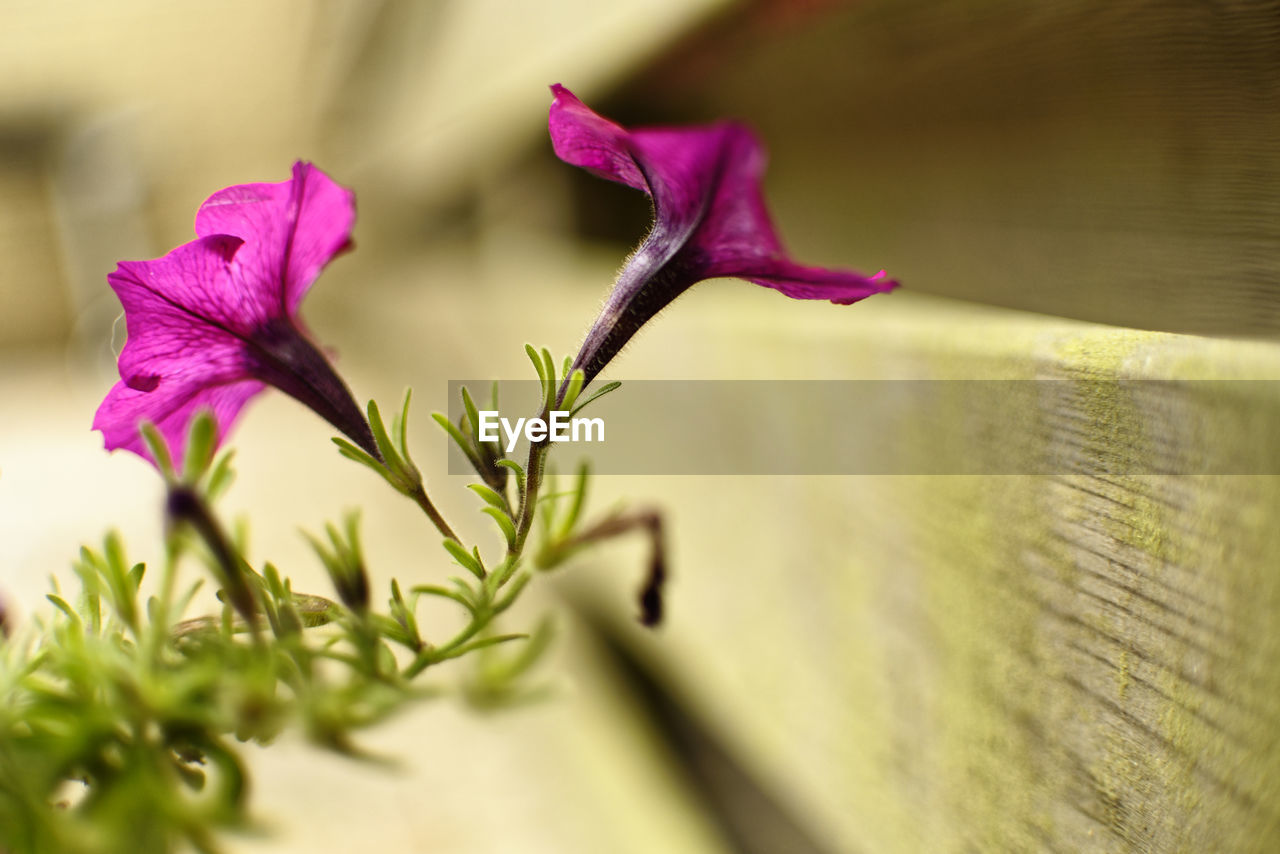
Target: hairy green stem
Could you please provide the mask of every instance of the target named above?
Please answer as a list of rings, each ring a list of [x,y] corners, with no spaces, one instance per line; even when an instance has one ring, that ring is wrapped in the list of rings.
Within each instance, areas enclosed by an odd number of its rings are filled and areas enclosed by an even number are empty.
[[[454,532],[431,501],[421,484],[418,484],[409,495],[423,511],[441,534],[445,537],[461,544],[461,540]]]
[[[514,558],[522,553],[536,513],[537,499],[549,445],[547,441],[531,444],[526,469],[525,491],[520,503],[521,511],[515,539],[509,549],[509,555]]]

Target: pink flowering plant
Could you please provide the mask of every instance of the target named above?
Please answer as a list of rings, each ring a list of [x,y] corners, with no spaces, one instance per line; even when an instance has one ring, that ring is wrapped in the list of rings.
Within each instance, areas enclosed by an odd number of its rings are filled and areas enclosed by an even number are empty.
[[[119,357],[120,381],[111,389],[95,416],[93,428],[102,431],[107,449],[123,448],[148,455],[137,426],[144,421],[153,424],[171,451],[182,453],[191,419],[204,408],[212,412],[219,440],[229,431],[247,402],[270,384],[299,400],[373,455],[378,451],[365,419],[340,377],[302,329],[296,313],[304,296],[331,258],[350,247],[355,214],[354,195],[309,163],[297,163],[290,182],[234,186],[215,193],[198,209],[195,226],[198,238],[153,261],[123,261],[107,279],[124,308],[129,339]]]
[[[687,128],[643,128],[630,131],[594,113],[563,86],[556,85],[548,126],[556,154],[564,161],[646,193],[653,202],[654,222],[651,231],[625,264],[604,307],[573,363],[590,382],[646,322],[700,280],[718,277],[740,277],[798,299],[821,299],[847,305],[897,286],[881,272],[869,277],[853,272],[803,266],[789,259],[768,216],[760,186],[766,162],[764,148],[749,129],[734,122]]]
[[[409,394],[388,424],[373,401],[363,409],[299,317],[300,304],[329,261],[352,246],[355,195],[313,165],[299,162],[286,182],[237,185],[215,193],[196,212],[195,239],[151,261],[122,261],[107,278],[124,308],[128,340],[119,357],[119,378],[93,417],[108,450],[125,449],[153,464],[166,484],[166,535],[155,594],[141,594],[152,565],[132,560],[114,533],[97,549],[83,548],[74,565],[78,594],[50,593],[53,616],[15,629],[0,616],[9,640],[0,640],[0,852],[219,851],[218,835],[248,823],[248,776],[238,741],[268,742],[285,727],[297,726],[323,748],[359,756],[355,733],[424,696],[422,675],[458,658],[485,659],[468,677],[467,697],[491,705],[527,695],[526,674],[546,645],[545,630],[506,632],[497,622],[538,574],[597,542],[636,530],[651,538],[651,558],[639,596],[641,621],[652,626],[661,619],[665,568],[661,517],[652,510],[616,510],[591,519],[586,510],[587,472],[581,471],[570,491],[538,500],[551,444],[534,441],[522,463],[481,437],[476,403],[464,388],[462,419],[433,416],[475,469],[474,490],[495,525],[494,544],[465,543],[437,510],[408,446]],[[612,293],[576,355],[557,363],[548,350],[525,345],[542,388],[541,413],[578,412],[617,383],[589,392],[592,381],[642,325],[702,279],[733,275],[799,298],[847,304],[896,286],[889,278],[799,265],[783,250],[761,197],[764,149],[749,130],[737,124],[628,130],[594,113],[565,88],[555,85],[548,129],[560,159],[647,193],[653,202],[654,225],[617,277]],[[232,478],[229,452],[219,452],[248,402],[272,386],[330,422],[340,454],[364,465],[417,505],[442,538],[441,557],[466,571],[441,583],[426,568],[378,593],[369,580],[356,513],[310,540],[333,585],[330,591],[300,592],[273,564],[252,565],[215,507]],[[423,597],[445,598],[461,610],[462,628],[442,634],[418,620]],[[201,585],[215,584],[221,609],[192,615]]]

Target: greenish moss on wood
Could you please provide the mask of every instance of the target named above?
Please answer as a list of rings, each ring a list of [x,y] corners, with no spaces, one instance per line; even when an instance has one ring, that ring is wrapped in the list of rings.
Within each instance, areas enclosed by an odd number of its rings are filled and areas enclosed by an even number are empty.
[[[675,690],[837,851],[1271,851],[1280,843],[1280,476],[1146,475],[1100,471],[1084,474],[768,479],[656,484],[679,523],[672,623],[662,644],[640,642]],[[845,365],[862,377],[1236,380],[1280,378],[1280,347],[1108,328],[896,296],[849,319],[818,316],[802,337],[779,329],[766,305],[742,309],[739,328],[698,338],[728,373],[735,352],[745,376],[838,375]],[[1265,387],[1178,389],[1154,401],[1122,385],[1100,383],[1085,396],[1046,399],[1020,452],[1048,454],[1062,448],[1124,463],[1121,472],[1231,462],[1231,448],[1277,449],[1280,431],[1250,413]],[[896,437],[901,461],[924,460],[935,451],[907,418]],[[999,454],[981,428],[955,430],[948,453]],[[740,328],[759,331],[758,349],[741,358]],[[724,540],[725,520],[750,526],[750,534]]]

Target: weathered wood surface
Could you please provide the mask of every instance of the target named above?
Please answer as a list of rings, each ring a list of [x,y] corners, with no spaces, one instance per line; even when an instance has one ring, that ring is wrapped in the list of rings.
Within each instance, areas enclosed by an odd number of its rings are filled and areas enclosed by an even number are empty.
[[[917,290],[1138,328],[1221,334],[1280,335],[1280,5],[1274,2],[1106,0],[868,0],[772,21],[739,14],[660,60],[608,105],[610,114],[629,121],[694,120],[725,114],[746,118],[760,129],[774,156],[769,185],[783,229],[804,256],[892,272]]]
[[[667,500],[675,546],[670,625],[656,637],[633,633],[634,647],[709,731],[727,739],[739,758],[833,851],[1092,851],[1123,852],[1274,851],[1280,837],[1280,476],[1250,476],[1027,476],[698,479],[616,479],[610,488],[632,495],[649,490]],[[988,378],[1280,378],[1280,347],[1133,331],[896,296],[859,307],[857,316],[832,312],[781,325],[767,299],[725,318],[720,303],[693,301],[638,344],[619,369],[641,376],[691,370],[702,376]],[[1195,426],[1214,400],[1170,399],[1164,409],[1118,397],[1046,404],[1043,439],[1068,453],[1099,454],[1157,423],[1182,428],[1145,445],[1152,460],[1194,459],[1215,448],[1280,443],[1274,424],[1241,419],[1231,435],[1199,435]],[[976,455],[992,453],[982,430],[961,431]],[[901,433],[902,454],[926,454],[907,429]],[[599,602],[618,603],[623,582],[603,582],[609,589]],[[796,422],[794,441],[830,426]]]

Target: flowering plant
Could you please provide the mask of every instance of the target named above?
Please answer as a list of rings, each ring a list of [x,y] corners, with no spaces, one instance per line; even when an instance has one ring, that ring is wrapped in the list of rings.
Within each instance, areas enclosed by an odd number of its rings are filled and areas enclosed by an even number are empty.
[[[330,259],[351,246],[355,196],[311,164],[297,163],[289,181],[232,186],[213,194],[196,213],[195,239],[152,261],[123,261],[107,279],[124,307],[129,339],[119,358],[120,377],[93,418],[107,448],[131,450],[154,465],[164,480],[166,532],[155,593],[143,594],[150,566],[130,559],[118,535],[108,533],[99,549],[83,548],[74,566],[79,594],[51,593],[52,618],[20,628],[0,649],[0,850],[85,852],[218,850],[217,833],[247,821],[247,771],[233,740],[268,742],[285,727],[299,726],[318,746],[358,754],[354,734],[423,695],[418,680],[427,671],[479,651],[512,644],[515,650],[475,671],[469,695],[491,705],[522,695],[522,678],[545,647],[546,632],[506,633],[495,626],[535,577],[592,544],[631,531],[645,531],[652,543],[650,566],[639,596],[641,621],[652,626],[660,620],[666,566],[659,513],[623,509],[589,519],[584,469],[563,501],[539,500],[550,442],[533,441],[524,464],[504,456],[502,446],[482,438],[477,405],[464,387],[462,419],[433,416],[475,469],[477,493],[501,540],[494,550],[463,542],[434,505],[407,443],[408,393],[388,426],[373,401],[364,410],[297,316],[301,301]],[[566,161],[646,192],[654,200],[655,226],[622,270],[606,305],[576,356],[558,363],[548,350],[525,346],[540,381],[542,415],[579,411],[617,384],[587,394],[589,384],[645,321],[702,278],[736,275],[796,297],[848,303],[895,286],[887,278],[801,266],[786,257],[760,196],[763,149],[747,129],[734,124],[629,131],[595,114],[563,87],[555,86],[549,126],[556,153]],[[444,554],[467,573],[442,585],[427,578],[392,581],[381,597],[371,588],[355,513],[310,540],[332,583],[332,593],[302,593],[271,563],[253,566],[215,508],[232,477],[229,454],[217,452],[250,399],[272,386],[309,407],[343,435],[333,440],[343,455],[367,467],[419,507],[441,536]],[[442,636],[419,622],[418,605],[426,597],[442,598],[462,609],[463,628]],[[221,605],[214,613],[190,616],[205,576],[214,580]],[[188,578],[191,561],[206,571]]]

